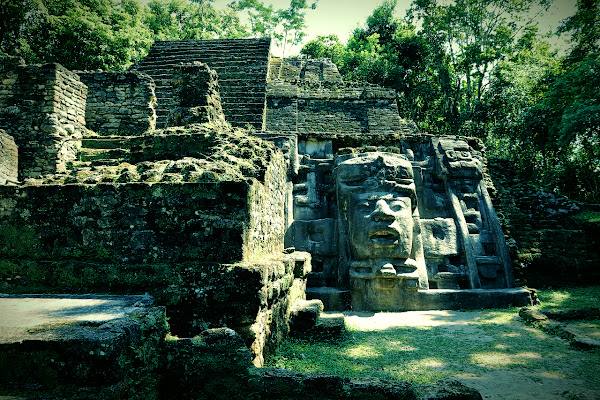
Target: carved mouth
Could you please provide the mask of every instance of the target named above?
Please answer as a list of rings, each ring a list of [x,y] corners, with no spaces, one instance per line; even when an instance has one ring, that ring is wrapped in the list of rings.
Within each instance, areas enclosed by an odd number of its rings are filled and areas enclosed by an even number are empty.
[[[398,242],[399,234],[396,230],[387,228],[389,229],[381,229],[374,231],[369,234],[369,240],[377,246],[395,246]]]

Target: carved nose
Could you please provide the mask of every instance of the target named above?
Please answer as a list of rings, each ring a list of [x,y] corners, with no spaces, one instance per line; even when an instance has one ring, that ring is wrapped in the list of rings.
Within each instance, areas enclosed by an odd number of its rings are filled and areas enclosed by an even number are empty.
[[[386,221],[395,220],[394,214],[385,200],[377,200],[375,210],[371,213],[371,218],[376,221]]]

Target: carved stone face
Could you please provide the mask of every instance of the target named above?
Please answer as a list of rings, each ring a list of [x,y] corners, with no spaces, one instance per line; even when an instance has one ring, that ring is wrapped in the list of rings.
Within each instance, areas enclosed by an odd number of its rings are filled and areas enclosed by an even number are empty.
[[[364,153],[339,164],[337,174],[338,203],[341,209],[345,210],[348,225],[348,240],[353,260],[380,259],[405,259],[411,257],[414,225],[413,215],[416,205],[415,190],[411,163],[403,156],[389,153]]]
[[[439,150],[443,157],[443,161],[452,176],[471,177],[480,177],[482,173],[482,163],[480,159],[480,153],[474,152],[466,141],[459,139],[452,139],[444,138],[439,140]]]
[[[412,201],[410,197],[399,193],[389,193],[381,191],[368,191],[360,193],[351,193],[348,204],[348,230],[351,250],[354,259],[387,258],[407,258],[411,256],[413,234]]]

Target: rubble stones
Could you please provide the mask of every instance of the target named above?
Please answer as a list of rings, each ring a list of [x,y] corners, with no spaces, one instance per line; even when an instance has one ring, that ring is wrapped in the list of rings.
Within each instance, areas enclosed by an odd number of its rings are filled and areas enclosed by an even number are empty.
[[[18,148],[13,138],[7,134],[4,130],[0,129],[0,185],[17,184],[18,180]]]

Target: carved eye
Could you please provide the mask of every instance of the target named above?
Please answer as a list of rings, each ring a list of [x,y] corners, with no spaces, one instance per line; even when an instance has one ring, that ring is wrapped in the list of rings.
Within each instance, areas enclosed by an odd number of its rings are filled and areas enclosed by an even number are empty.
[[[395,211],[398,211],[409,207],[409,206],[408,202],[399,200],[394,200],[396,201],[391,201],[389,204],[390,208]]]
[[[358,202],[356,206],[361,209],[367,209],[371,207],[371,204],[367,201],[360,201],[362,202]]]

